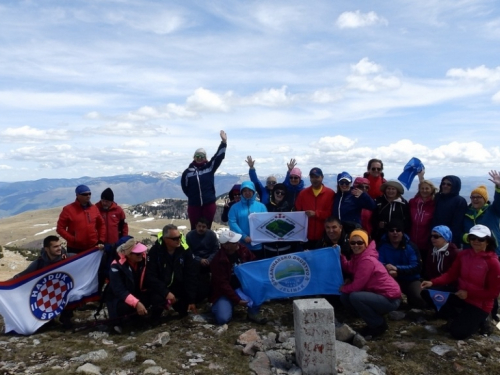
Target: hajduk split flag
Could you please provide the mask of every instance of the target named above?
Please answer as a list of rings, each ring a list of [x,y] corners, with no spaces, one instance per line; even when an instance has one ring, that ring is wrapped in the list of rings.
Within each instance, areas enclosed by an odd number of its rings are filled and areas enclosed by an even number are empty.
[[[283,212],[253,213],[249,215],[250,233],[252,240],[252,244],[269,242],[288,241],[298,241],[307,242],[307,231],[308,219],[304,211],[299,212]]]
[[[309,295],[340,294],[339,290],[343,282],[340,260],[340,248],[336,247],[326,248],[283,255],[263,260],[244,263],[234,268],[235,273],[240,281],[243,292],[251,298],[257,306],[267,300]]]
[[[0,282],[0,313],[3,317],[5,322],[5,333],[13,331],[19,334],[28,335],[33,333],[44,324],[58,316],[65,307],[71,307],[80,303],[94,299],[98,296],[98,285],[97,272],[103,252],[98,249],[91,249],[47,267],[12,280]]]

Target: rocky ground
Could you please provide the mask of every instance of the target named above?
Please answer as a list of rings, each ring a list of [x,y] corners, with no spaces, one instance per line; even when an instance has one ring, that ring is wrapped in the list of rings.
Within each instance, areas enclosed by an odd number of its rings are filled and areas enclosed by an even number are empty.
[[[200,307],[199,314],[176,320],[175,314],[165,317],[165,322],[158,327],[138,329],[125,326],[121,335],[105,330],[105,326],[90,326],[75,332],[64,331],[58,323],[42,327],[40,332],[30,336],[0,335],[0,374],[56,374],[67,373],[110,374],[267,374],[302,374],[295,362],[295,342],[293,336],[292,300],[267,302],[263,307],[263,312],[269,319],[268,324],[262,326],[246,321],[245,311],[237,308],[234,319],[228,326],[216,326],[210,320],[209,307],[206,303]],[[488,336],[477,335],[465,341],[453,340],[439,328],[445,321],[432,319],[432,313],[419,311],[401,311],[391,315],[388,332],[380,339],[366,342],[349,327],[356,329],[361,327],[360,320],[345,316],[340,309],[337,314],[338,319],[348,324],[338,325],[336,330],[337,338],[348,341],[363,349],[337,341],[337,372],[347,374],[489,374],[500,374],[500,331]],[[94,321],[93,311],[77,311],[74,316],[77,326]]]

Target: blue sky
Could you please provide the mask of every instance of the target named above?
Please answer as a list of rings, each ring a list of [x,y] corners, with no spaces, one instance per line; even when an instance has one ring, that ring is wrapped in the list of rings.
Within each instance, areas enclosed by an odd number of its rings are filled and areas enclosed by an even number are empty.
[[[219,172],[246,173],[245,156],[254,156],[259,175],[286,172],[286,162],[295,157],[303,172],[320,165],[325,173],[349,172],[360,176],[371,157],[383,159],[387,177],[397,177],[405,163],[414,155],[425,163],[428,178],[448,174],[486,176],[490,169],[500,169],[500,5],[494,0],[344,1],[127,1],[32,1],[2,1],[0,10],[0,181],[111,175],[149,171],[181,171],[188,165],[196,148],[204,147],[211,156],[217,148],[221,128],[228,133],[228,151]]]

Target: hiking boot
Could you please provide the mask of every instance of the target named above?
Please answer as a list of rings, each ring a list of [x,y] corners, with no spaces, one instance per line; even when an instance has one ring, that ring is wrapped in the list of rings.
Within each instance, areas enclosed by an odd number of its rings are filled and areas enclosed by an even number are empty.
[[[267,318],[263,317],[260,312],[255,314],[249,313],[247,315],[247,319],[256,323],[259,324],[263,325],[267,323]]]
[[[491,335],[493,332],[492,319],[489,315],[481,325],[479,331],[480,334],[483,335]]]

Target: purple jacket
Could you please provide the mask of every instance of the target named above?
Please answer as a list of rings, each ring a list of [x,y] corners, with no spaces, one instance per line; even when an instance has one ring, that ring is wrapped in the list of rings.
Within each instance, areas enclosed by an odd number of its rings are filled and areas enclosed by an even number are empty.
[[[361,291],[366,291],[381,295],[389,299],[396,299],[401,298],[401,291],[399,285],[392,276],[390,276],[383,264],[379,262],[375,243],[373,240],[362,254],[352,255],[351,260],[348,260],[341,254],[341,265],[344,272],[352,275],[352,282],[343,286],[341,290],[344,293],[349,293]]]

